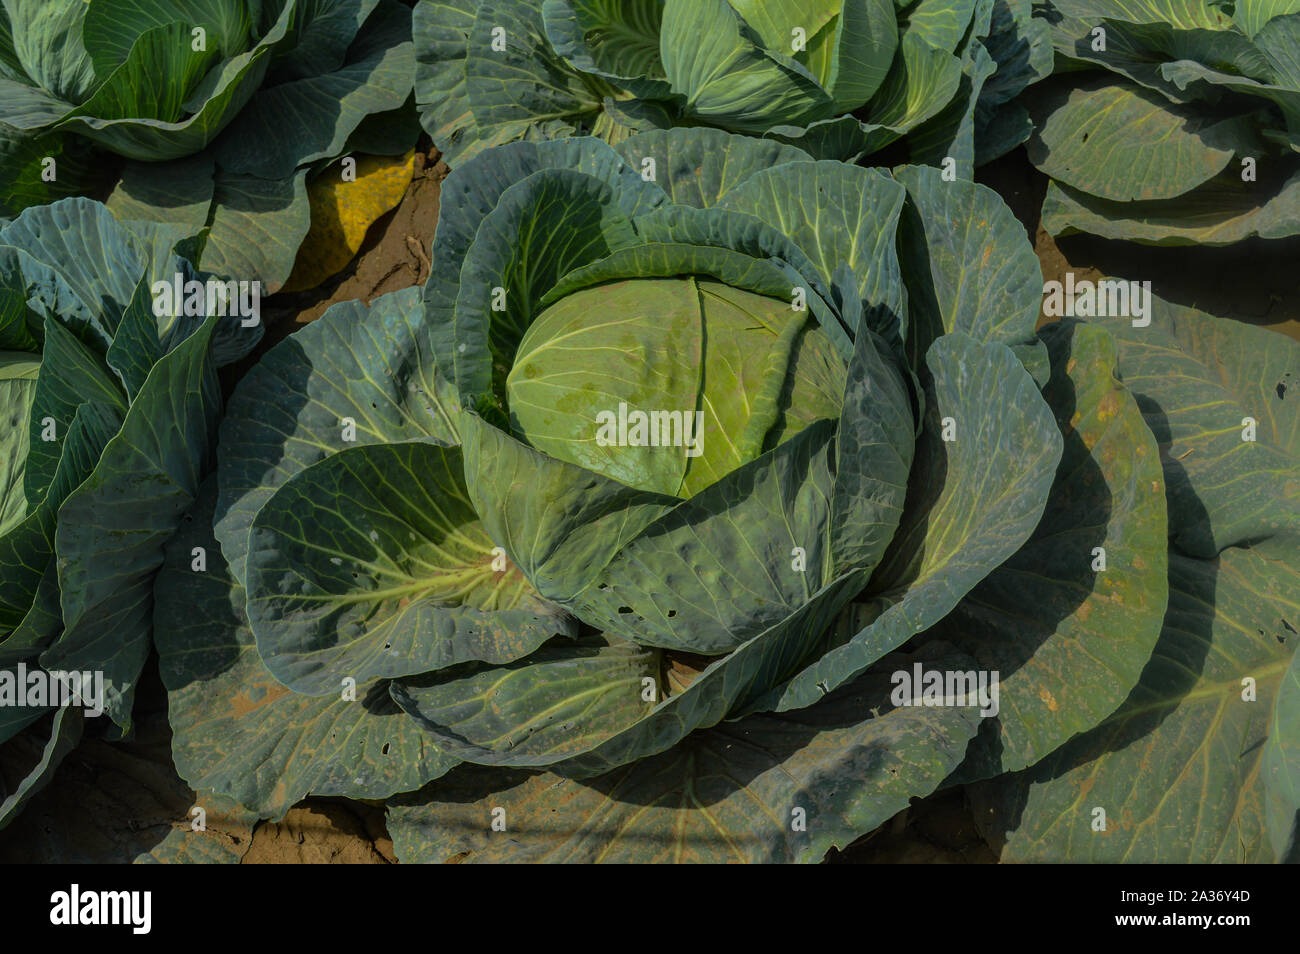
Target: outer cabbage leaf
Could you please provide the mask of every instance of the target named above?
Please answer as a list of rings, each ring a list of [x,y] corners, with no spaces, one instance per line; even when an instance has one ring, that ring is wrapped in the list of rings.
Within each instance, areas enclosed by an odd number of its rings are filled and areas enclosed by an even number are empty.
[[[39,328],[44,357],[23,427],[28,434],[21,476],[27,510],[0,540],[0,561],[6,569],[0,599],[5,630],[0,659],[49,669],[104,672],[107,710],[120,729],[129,729],[132,694],[151,641],[150,606],[153,575],[161,561],[162,547],[190,502],[208,458],[220,402],[213,340],[218,318],[156,312],[150,289],[153,280],[196,275],[178,252],[192,246],[181,231],[141,222],[128,229],[96,202],[72,198],[25,212],[0,232],[5,262],[4,285],[28,338]],[[238,354],[241,335],[223,330],[223,335]]]
[[[944,182],[938,169],[910,166],[898,170],[897,178],[907,190],[909,202],[902,213],[898,253],[911,304],[906,343],[912,366],[919,369],[930,345],[944,333],[961,332],[980,342],[999,342],[1013,346],[1032,338],[1041,302],[1042,273],[1021,225],[998,195],[984,186],[961,181]]]
[[[787,710],[809,705],[946,616],[963,596],[1024,544],[1042,517],[1062,448],[1062,437],[1036,385],[1009,349],[999,344],[980,345],[962,333],[939,337],[926,357],[932,381],[926,395],[926,416],[901,525],[870,585],[878,616],[866,627],[842,644],[826,648],[820,657],[780,685],[751,699],[744,711]],[[946,426],[952,440],[942,439]]]
[[[1089,233],[1112,239],[1136,241],[1154,245],[1228,245],[1250,238],[1276,239],[1300,234],[1300,169],[1290,173],[1283,181],[1270,184],[1263,202],[1256,185],[1242,182],[1238,173],[1230,167],[1229,171],[1200,188],[1169,202],[1119,203],[1096,199],[1053,182],[1049,183],[1042,211],[1043,226],[1054,234]]]
[[[828,287],[847,271],[852,275],[851,290],[867,312],[869,325],[883,331],[896,326],[900,335],[905,328],[906,298],[894,243],[895,231],[906,192],[885,173],[832,162],[790,164],[756,171],[721,199],[717,207],[756,216],[778,230],[800,248]]]
[[[516,261],[546,256],[541,281],[535,279],[506,297],[507,314],[518,334],[533,305],[547,290],[545,277],[554,282],[560,261],[571,267],[580,259],[590,260],[597,253],[577,244],[577,237],[561,232],[562,243],[551,249],[548,240],[557,234],[552,228],[532,235],[529,242],[520,244],[518,229],[531,229],[538,213],[527,201],[537,188],[553,188],[557,197],[570,190],[584,198],[595,195],[612,198],[613,208],[598,213],[587,203],[574,211],[576,221],[589,230],[582,234],[595,244],[605,240],[603,227],[618,229],[622,236],[631,237],[628,215],[649,210],[667,201],[662,188],[645,180],[604,143],[588,138],[540,143],[513,143],[487,154],[449,176],[442,185],[432,271],[424,287],[425,318],[436,351],[450,355],[456,366],[452,378],[460,394],[478,397],[491,390],[493,357],[487,342],[492,287],[506,288]],[[492,244],[479,250],[483,257],[472,287],[463,285],[460,274],[488,216],[495,216],[483,239],[492,238]],[[527,179],[542,170],[565,173],[536,186]],[[505,192],[515,186],[515,197],[508,207],[500,207]]]
[[[632,643],[602,636],[554,640],[524,659],[502,666],[471,664],[392,683],[391,693],[396,702],[426,730],[441,751],[480,764],[512,766],[547,766],[586,751],[634,725],[652,709],[660,694],[660,652]]]
[[[1055,6],[1068,16],[1102,18],[1137,23],[1166,23],[1181,29],[1226,29],[1231,23],[1231,17],[1209,0],[1053,0]]]
[[[1156,301],[1149,328],[1109,319],[1118,344],[1118,368],[1159,448],[1166,492],[1170,536],[1168,605],[1160,637],[1138,683],[1118,710],[1032,768],[976,788],[980,812],[994,837],[1005,839],[1004,859],[1160,862],[1288,860],[1294,853],[1296,722],[1289,717],[1296,639],[1296,536],[1291,504],[1295,496],[1295,416],[1284,400],[1299,355],[1295,345],[1271,333]],[[1244,440],[1242,416],[1257,418],[1257,440]]]
[[[1294,561],[1297,538],[1277,537],[1256,547],[1230,547],[1213,560],[1199,560],[1173,553],[1170,557],[1170,597],[1163,632],[1136,688],[1118,711],[1029,770],[975,787],[976,815],[994,837],[1004,841],[1003,860],[1118,862],[1264,862],[1285,859],[1299,806],[1284,777],[1270,773],[1277,752],[1295,748],[1297,722],[1285,720],[1291,667],[1297,643],[1295,594],[1300,584]],[[1098,808],[1105,812],[1105,829],[1097,829]]]
[[[346,678],[357,683],[430,671],[473,660],[502,664],[527,655],[553,634],[573,631],[562,612],[538,598],[531,585],[503,559],[469,503],[460,450],[419,441],[346,448],[295,474],[261,507],[251,526],[247,569],[248,615],[264,664],[277,679],[296,692],[317,695],[338,693]]]
[[[966,772],[992,775],[1032,765],[1076,734],[1091,729],[1118,707],[1136,684],[1159,634],[1166,606],[1167,576],[1165,487],[1157,445],[1132,394],[1116,379],[1116,344],[1109,334],[1096,326],[1068,323],[1047,326],[1040,334],[1051,354],[1051,377],[1043,392],[1063,437],[1064,448],[1042,520],[1022,547],[981,581],[936,628],[934,633],[971,653],[982,670],[1000,673],[1000,707],[996,722],[986,726]]]
[[[673,203],[704,209],[716,206],[729,190],[746,181],[757,172],[787,163],[809,159],[808,154],[792,146],[706,128],[693,129],[689,133],[676,128],[642,133],[617,144],[616,150],[633,169],[646,169],[646,159],[654,160],[654,180],[667,194]]]
[[[405,862],[475,861],[734,862],[817,861],[832,847],[841,847],[887,820],[915,797],[932,792],[961,757],[978,721],[974,708],[898,708],[879,703],[889,695],[890,669],[910,666],[912,659],[898,654],[813,707],[790,713],[758,715],[696,733],[665,753],[581,782],[550,775],[465,766],[419,793],[392,800],[387,821],[399,859]],[[961,669],[970,663],[950,651],[930,664]],[[506,832],[491,831],[496,808],[504,808]]]
[[[311,464],[349,446],[428,438],[447,445],[458,441],[455,417],[459,406],[439,369],[438,356],[421,321],[419,289],[409,289],[378,298],[369,306],[357,301],[335,305],[317,320],[268,351],[235,390],[223,421],[217,454],[220,490],[215,530],[236,581],[245,581],[249,530],[254,516],[280,485]],[[348,420],[356,425],[350,441],[343,440]]]
[[[666,79],[660,52],[660,37],[664,4],[663,0],[546,0],[541,7],[547,39],[552,49],[578,71],[600,77],[641,97],[659,99],[671,97],[672,90]]]
[[[83,724],[82,710],[72,705],[54,710],[47,729],[43,721],[15,737],[5,738],[5,725],[0,721],[0,756],[4,757],[0,770],[0,831],[8,826],[27,802],[51,781],[59,765],[80,741]],[[34,714],[38,719],[46,713],[37,708]],[[9,777],[17,771],[17,778]]]
[[[156,364],[122,422],[121,430],[108,442],[92,474],[61,504],[55,542],[64,632],[40,657],[46,668],[103,671],[106,688],[110,686],[108,713],[123,730],[129,728],[134,686],[150,646],[153,577],[162,562],[162,548],[193,501],[203,471],[210,466],[210,444],[220,412],[221,397],[209,346],[217,318],[213,318]]]
[[[1231,244],[1253,236],[1276,239],[1300,233],[1300,208],[1295,187],[1300,168],[1296,153],[1300,124],[1300,63],[1294,54],[1300,39],[1300,14],[1288,4],[1240,4],[1225,9],[1208,3],[1098,3],[1064,0],[1052,27],[1055,48],[1075,66],[1111,71],[1108,77],[1084,85],[1056,83],[1030,99],[1038,130],[1030,145],[1031,159],[1052,178],[1041,220],[1057,235],[1079,231],[1155,245]],[[1105,32],[1105,48],[1095,49],[1094,29]]]
[[[1028,139],[1032,131],[1032,123],[1028,111],[1016,100],[1026,88],[1051,74],[1054,62],[1051,28],[1045,19],[1033,16],[1031,0],[995,0],[988,37],[983,43],[997,65],[997,70],[981,88],[975,116],[976,166],[1000,157]]]
[[[1160,446],[1169,502],[1169,525],[1173,543],[1186,554],[1209,559],[1226,546],[1241,545],[1281,532],[1300,533],[1300,409],[1290,392],[1300,381],[1300,346],[1270,330],[1216,318],[1187,307],[1172,305],[1154,297],[1151,327],[1135,328],[1129,322],[1113,319],[1108,322],[1119,344],[1119,369],[1127,387],[1135,394],[1147,424]]]
[[[27,500],[23,491],[25,467],[28,454],[29,436],[27,421],[34,401],[40,361],[39,357],[23,352],[0,351],[0,415],[0,494],[0,535],[7,533],[27,513]]]
[[[210,477],[168,548],[155,588],[154,622],[162,678],[168,690],[173,754],[180,776],[197,788],[221,793],[263,817],[279,817],[308,794],[377,798],[413,789],[448,770],[455,762],[432,747],[428,735],[387,699],[385,680],[358,682],[353,695],[340,690],[332,696],[309,696],[291,691],[273,678],[261,661],[245,613],[245,592],[231,575],[211,530],[216,496],[215,479]],[[195,570],[196,548],[200,548],[206,565]]]
[[[1183,196],[1219,175],[1236,156],[1252,152],[1254,123],[1244,114],[1220,118],[1186,106],[1177,106],[1153,91],[1117,84],[1071,90],[1064,103],[1053,107],[1044,103],[1037,109],[1041,119],[1029,149],[1031,159],[1042,172],[1073,189],[1114,202],[1144,202]]]

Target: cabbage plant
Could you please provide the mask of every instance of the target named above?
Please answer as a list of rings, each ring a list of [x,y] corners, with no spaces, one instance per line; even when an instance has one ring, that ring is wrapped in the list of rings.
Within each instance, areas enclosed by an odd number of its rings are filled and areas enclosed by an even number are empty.
[[[157,577],[155,622],[179,772],[189,783],[276,818],[309,793],[389,800],[388,826],[401,860],[818,860],[944,785],[972,784],[1008,857],[1262,860],[1294,851],[1296,799],[1296,401],[1279,397],[1300,373],[1297,347],[1273,335],[1156,302],[1149,320],[1036,326],[1043,280],[1023,229],[993,191],[926,166],[871,169],[814,159],[790,145],[707,129],[670,128],[608,144],[595,137],[503,144],[459,165],[445,182],[428,283],[365,303],[342,303],[268,352],[236,388],[220,431],[217,466]],[[1095,806],[1110,812],[1108,835],[1094,837]],[[1206,744],[1233,757],[1203,760]]]
[[[793,142],[820,158],[854,159],[873,153],[908,133],[912,160],[936,164],[949,155],[960,164],[991,160],[1024,141],[1029,133],[1029,118],[1013,98],[1029,84],[1051,72],[1052,51],[1046,22],[1032,17],[1030,0],[914,0],[908,4],[887,0],[629,0],[420,0],[415,9],[416,94],[425,126],[450,165],[464,161],[491,144],[588,132],[615,143],[634,132],[677,125],[706,125]]]
[[[145,223],[123,226],[99,203],[75,197],[28,210],[0,230],[0,744],[0,828],[7,824],[77,742],[86,721],[102,715],[110,736],[130,732],[133,695],[151,646],[153,578],[163,559],[162,548],[194,501],[201,474],[210,464],[221,399],[215,368],[246,353],[261,335],[257,316],[207,314],[205,278],[189,264],[196,244],[182,230]],[[159,288],[205,289],[203,307],[168,308]],[[81,692],[60,674],[93,673]],[[225,310],[236,313],[246,300],[239,295]]]
[[[204,269],[243,280],[261,280],[272,292],[287,279],[311,220],[306,181],[331,161],[354,149],[394,156],[410,149],[419,130],[403,109],[413,91],[410,9],[394,0],[4,0],[0,7],[0,214],[10,215],[60,196],[111,193],[107,204],[122,218],[158,221],[209,233],[200,264]]]
[[[1067,72],[1035,91],[1033,108],[1036,131],[1029,148],[1031,161],[1051,178],[1043,208],[1043,225],[1056,235],[1081,232],[1156,245],[1226,245],[1254,237],[1276,240],[1300,233],[1300,4],[1241,0],[1235,4],[1180,0],[1164,4],[1130,4],[1107,0],[1051,0],[1052,40]]]

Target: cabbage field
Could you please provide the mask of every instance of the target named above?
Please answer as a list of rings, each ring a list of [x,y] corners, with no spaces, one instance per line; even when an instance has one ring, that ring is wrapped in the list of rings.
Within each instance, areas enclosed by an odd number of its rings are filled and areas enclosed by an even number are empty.
[[[740,862],[1275,863],[1300,859],[1300,0],[0,0],[0,861],[122,863]]]

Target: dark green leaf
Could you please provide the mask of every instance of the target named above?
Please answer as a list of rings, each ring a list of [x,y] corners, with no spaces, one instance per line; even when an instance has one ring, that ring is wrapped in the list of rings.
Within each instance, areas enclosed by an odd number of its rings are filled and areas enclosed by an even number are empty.
[[[629,138],[614,148],[636,170],[641,171],[647,158],[654,159],[654,181],[661,186],[673,202],[700,208],[711,208],[731,189],[759,171],[810,158],[805,152],[792,146],[706,128],[675,127],[671,129],[649,131]]]
[[[306,467],[351,445],[346,436],[363,445],[427,438],[451,445],[459,440],[456,421],[458,409],[442,363],[448,360],[432,348],[423,325],[419,289],[412,288],[379,297],[370,306],[358,301],[336,304],[318,319],[268,351],[239,383],[222,424],[218,452],[220,492],[216,533],[236,580],[244,580],[248,530],[255,515],[280,485]]]
[[[295,474],[260,508],[250,528],[247,570],[248,614],[264,662],[273,675],[292,690],[312,695],[337,693],[345,677],[359,682],[432,671],[474,659],[501,664],[525,656],[554,634],[572,632],[562,612],[538,599],[531,585],[501,556],[479,521],[466,495],[460,450],[414,441],[347,448]]]
[[[384,680],[357,684],[354,695],[308,696],[290,691],[274,679],[262,663],[245,616],[245,591],[232,579],[211,530],[216,484],[210,479],[166,552],[166,561],[156,581],[154,627],[163,681],[168,690],[173,754],[179,772],[190,784],[226,795],[263,816],[279,817],[308,794],[377,798],[413,789],[444,772],[456,762],[431,746],[428,734],[391,703]],[[207,568],[195,571],[195,547],[201,548]]]
[[[399,705],[430,733],[439,750],[462,759],[486,765],[519,766],[546,766],[587,750],[635,724],[654,707],[660,696],[660,653],[635,644],[598,637],[556,639],[524,659],[502,666],[472,665],[395,682],[390,691]]]
[[[915,368],[936,337],[952,331],[964,332],[976,341],[1017,344],[1032,337],[1042,301],[1042,273],[1022,226],[998,195],[986,187],[961,180],[946,182],[938,169],[910,165],[896,172],[897,179],[907,188],[910,201],[903,214],[899,252],[912,306],[907,346]]]
[[[962,333],[938,338],[926,359],[934,382],[926,401],[926,420],[901,525],[885,561],[873,575],[869,592],[879,600],[880,613],[874,622],[750,706],[749,711],[791,709],[809,705],[909,639],[941,620],[975,585],[1020,548],[1041,519],[1062,449],[1062,439],[1052,414],[1034,382],[1007,347],[996,344],[979,344]]]
[[[976,770],[991,775],[1032,765],[1074,735],[1092,728],[1117,708],[1137,682],[1159,634],[1167,600],[1167,567],[1164,486],[1157,447],[1130,392],[1116,380],[1115,341],[1101,328],[1080,324],[1057,324],[1042,330],[1052,356],[1051,378],[1043,392],[1064,437],[1064,449],[1043,518],[1024,546],[979,583],[937,628],[938,634],[973,655],[981,669],[1000,672],[1001,699],[996,732],[983,734],[989,762]]]
[[[1105,319],[1119,342],[1119,371],[1132,391],[1160,448],[1169,503],[1169,531],[1176,545],[1190,555],[1209,559],[1225,546],[1244,543],[1283,530],[1300,533],[1300,399],[1300,345],[1269,330],[1209,316],[1188,307],[1171,305],[1153,296],[1150,327],[1134,327],[1129,319]]]
[[[912,659],[899,655],[812,708],[776,715],[758,715],[697,733],[667,752],[586,781],[465,766],[418,793],[390,802],[388,826],[402,862],[482,861],[579,862],[752,862],[817,861],[832,847],[842,847],[907,806],[911,798],[931,793],[961,757],[979,722],[975,708],[890,707],[890,666],[909,667]],[[970,665],[963,657],[948,655],[926,664],[961,670]],[[504,821],[505,831],[493,830],[493,821]]]
[[[1176,863],[1280,861],[1270,841],[1269,819],[1281,821],[1269,790],[1265,766],[1270,752],[1295,746],[1298,723],[1281,721],[1288,699],[1283,685],[1296,650],[1300,620],[1293,601],[1300,582],[1295,564],[1296,538],[1279,537],[1252,549],[1229,548],[1211,562],[1170,554],[1170,602],[1161,637],[1139,683],[1123,706],[1094,730],[1079,737],[1031,769],[972,789],[978,817],[995,837],[1005,838],[1004,861]],[[1291,819],[1300,806],[1290,803]]]
[[[40,657],[47,668],[104,671],[105,685],[113,689],[107,710],[119,727],[128,729],[134,686],[150,646],[153,576],[163,560],[163,548],[196,495],[201,475],[208,466],[222,400],[214,366],[209,357],[209,343],[216,318],[209,318],[202,328],[156,364],[123,421],[121,430],[109,441],[92,474],[61,504],[55,539],[59,584],[65,631]]]

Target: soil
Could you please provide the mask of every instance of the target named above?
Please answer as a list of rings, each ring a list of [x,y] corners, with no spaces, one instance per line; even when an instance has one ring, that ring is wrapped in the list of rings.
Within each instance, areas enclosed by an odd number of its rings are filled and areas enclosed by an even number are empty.
[[[89,736],[66,760],[52,784],[33,799],[16,823],[0,837],[0,861],[129,861],[184,822],[196,798],[171,768],[165,693],[152,665],[139,693],[137,736],[128,743],[109,743]],[[1040,227],[1038,213],[1047,184],[1019,150],[981,170],[978,179],[1001,193],[1031,237],[1045,280],[1062,280],[1068,270],[1078,279],[1112,276],[1152,281],[1155,294],[1217,314],[1267,326],[1300,340],[1300,242],[1246,242],[1229,249],[1152,248],[1077,236],[1056,240]],[[315,290],[269,298],[262,309],[268,333],[255,355],[222,373],[227,392],[266,349],[322,314],[332,304],[357,298],[365,300],[423,282],[429,274],[429,257],[439,210],[439,187],[448,170],[434,149],[417,155],[415,176],[402,202],[373,226],[360,253],[346,271]],[[340,799],[309,798],[277,822],[261,822],[250,832],[230,824],[211,836],[248,863],[314,863],[383,864],[396,862],[384,824],[382,806]],[[827,863],[996,863],[996,855],[978,835],[962,789],[951,789],[917,801],[889,822],[827,858]]]
[[[329,863],[334,864],[397,864],[392,843],[385,830],[382,807],[344,800],[311,798],[291,810],[284,819],[276,823],[264,822],[255,829],[251,847],[241,861],[245,864]]]
[[[429,255],[440,209],[439,198],[440,183],[449,170],[439,159],[436,150],[416,154],[413,179],[402,201],[372,226],[360,252],[348,268],[323,285],[315,289],[270,300],[274,307],[270,320],[277,328],[276,340],[320,316],[331,304],[356,299],[369,301],[380,295],[423,283],[428,278],[430,266]]]

